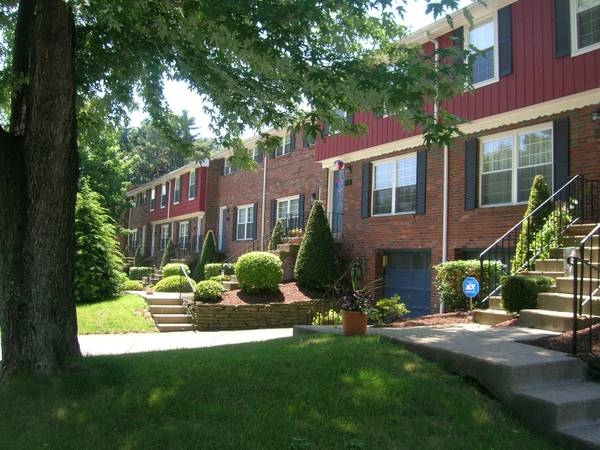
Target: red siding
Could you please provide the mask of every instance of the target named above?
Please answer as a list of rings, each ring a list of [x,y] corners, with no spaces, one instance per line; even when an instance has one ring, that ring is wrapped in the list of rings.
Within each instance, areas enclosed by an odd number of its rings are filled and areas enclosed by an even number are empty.
[[[600,50],[590,52],[574,57],[569,56],[557,59],[554,56],[554,26],[551,0],[522,0],[512,4],[513,48],[513,72],[494,83],[464,94],[442,106],[465,120],[473,120],[502,113],[600,87]],[[391,118],[378,119],[367,113],[357,115],[358,119],[368,125],[370,131],[366,136],[355,138],[338,135],[329,137],[324,141],[318,142],[316,148],[316,159],[321,160],[400,139],[416,134],[402,129],[395,119]],[[447,35],[440,38],[440,45],[447,46],[450,42]]]
[[[196,168],[196,189],[195,198],[188,201],[189,172],[181,175],[181,187],[180,202],[177,204],[171,204],[170,217],[175,217],[202,211],[205,209],[205,183],[204,179],[206,171],[206,168]],[[171,186],[172,184],[170,200],[173,201],[174,180],[172,180]]]

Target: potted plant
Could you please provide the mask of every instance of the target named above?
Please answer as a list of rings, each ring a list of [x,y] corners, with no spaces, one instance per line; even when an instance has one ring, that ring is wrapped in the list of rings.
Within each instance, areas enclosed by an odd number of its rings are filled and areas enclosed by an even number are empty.
[[[350,271],[351,278],[352,290],[341,298],[340,309],[342,312],[342,327],[343,331],[346,336],[362,336],[366,334],[367,323],[369,314],[373,314],[374,288],[373,283],[368,284],[360,290],[358,287],[358,279],[363,275],[359,265],[356,261]]]

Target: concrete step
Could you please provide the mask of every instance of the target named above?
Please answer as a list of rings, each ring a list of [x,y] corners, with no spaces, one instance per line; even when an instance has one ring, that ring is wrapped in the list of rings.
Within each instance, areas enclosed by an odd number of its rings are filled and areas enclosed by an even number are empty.
[[[561,272],[564,276],[565,268],[565,262],[564,258],[556,258],[554,259],[544,259],[536,260],[535,265],[536,271],[547,272]]]
[[[192,317],[186,314],[152,314],[153,317],[157,325],[160,324],[183,324],[192,323]]]
[[[569,331],[573,329],[573,316],[572,312],[567,312],[539,309],[524,309],[519,312],[519,322],[521,326],[552,331],[561,332]],[[589,326],[590,319],[586,317],[579,317],[577,323],[578,329]],[[594,324],[600,322],[600,317],[594,315],[591,320]]]
[[[184,306],[180,305],[164,305],[150,305],[149,307],[151,314],[186,314],[187,310]]]
[[[163,297],[156,295],[145,296],[146,301],[148,305],[182,305],[182,300],[177,297]]]
[[[600,421],[597,422],[560,430],[560,433],[571,441],[577,443],[577,448],[596,449],[600,448]]]
[[[299,244],[289,243],[282,243],[284,244],[280,244],[277,246],[277,250],[281,253],[288,253],[297,252],[300,246]]]
[[[538,264],[536,261],[536,270],[527,271],[520,273],[520,275],[539,276],[543,276],[548,277],[554,279],[564,276],[564,272],[562,271],[556,271],[538,270]]]
[[[195,331],[195,327],[193,323],[179,323],[181,324],[173,323],[166,323],[164,324],[157,324],[157,328],[158,328],[160,332],[167,332],[188,331]]]
[[[222,284],[225,290],[234,290],[239,289],[239,283],[236,281],[223,281]]]
[[[502,304],[502,300],[501,296],[493,296],[488,299],[489,304],[489,308],[487,309],[503,310]]]
[[[566,235],[563,239],[561,243],[561,247],[579,247],[581,241],[587,237],[587,235]],[[600,236],[595,235],[590,239],[586,242],[590,243],[593,246],[599,246],[600,242]]]
[[[565,259],[571,255],[573,248],[569,247],[570,248],[558,248],[550,250],[550,259]],[[591,259],[598,262],[600,253],[598,245],[594,247],[586,247],[584,251],[584,259]],[[574,253],[579,257],[579,251],[576,249]]]
[[[568,293],[573,294],[573,277],[563,277],[556,278],[556,292],[561,293]],[[583,292],[585,293],[589,292],[590,284],[589,280],[584,279],[583,284]],[[600,285],[599,280],[593,280],[591,284],[592,289],[597,289]]]
[[[591,232],[595,228],[597,224],[595,223],[584,223],[582,224],[576,224],[572,225],[565,231],[565,235],[572,236],[585,236]]]
[[[485,325],[493,325],[510,320],[514,317],[512,313],[509,313],[503,310],[489,308],[491,309],[483,310],[476,309],[472,311],[473,315],[473,322]]]

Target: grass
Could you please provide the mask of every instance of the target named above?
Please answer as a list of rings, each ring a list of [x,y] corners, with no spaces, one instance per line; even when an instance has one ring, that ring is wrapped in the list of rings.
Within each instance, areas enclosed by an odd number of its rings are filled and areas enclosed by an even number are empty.
[[[214,348],[118,356],[85,358],[80,372],[60,378],[16,377],[0,387],[0,443],[12,449],[47,448],[141,449],[154,448],[249,449],[392,449],[400,448],[457,449],[559,448],[558,444],[531,431],[517,421],[497,402],[457,377],[397,346],[381,341],[377,337],[351,338],[319,336]]]
[[[135,295],[124,295],[101,302],[89,304],[77,304],[78,334],[99,334],[116,333],[139,332],[152,332],[157,330],[153,320],[150,315],[146,304],[143,298]]]

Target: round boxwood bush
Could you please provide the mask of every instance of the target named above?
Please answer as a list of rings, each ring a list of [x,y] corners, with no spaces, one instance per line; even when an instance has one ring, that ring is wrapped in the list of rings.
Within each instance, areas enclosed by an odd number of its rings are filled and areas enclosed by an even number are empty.
[[[195,301],[207,303],[214,303],[219,301],[224,290],[223,286],[219,282],[212,280],[203,280],[196,283],[196,291],[194,297]]]
[[[172,276],[166,277],[161,280],[155,285],[155,291],[160,292],[192,292],[192,289],[186,278],[186,277],[176,275]]]
[[[533,309],[537,308],[537,297],[538,293],[545,292],[553,285],[553,279],[545,276],[518,276],[505,276],[502,281],[502,304],[504,309],[509,312],[516,313],[523,309]]]
[[[136,291],[143,290],[143,286],[141,282],[137,280],[126,279],[124,282],[122,289],[124,291]]]
[[[168,277],[176,275],[178,276],[182,276],[182,274],[180,270],[180,266],[184,266],[183,267],[185,271],[188,275],[190,274],[190,270],[188,266],[184,264],[176,263],[169,263],[162,268],[163,276],[164,277]]]
[[[237,261],[235,267],[235,274],[242,290],[251,293],[263,291],[276,291],[283,275],[282,263],[279,257],[267,252],[251,252],[241,256]]]

